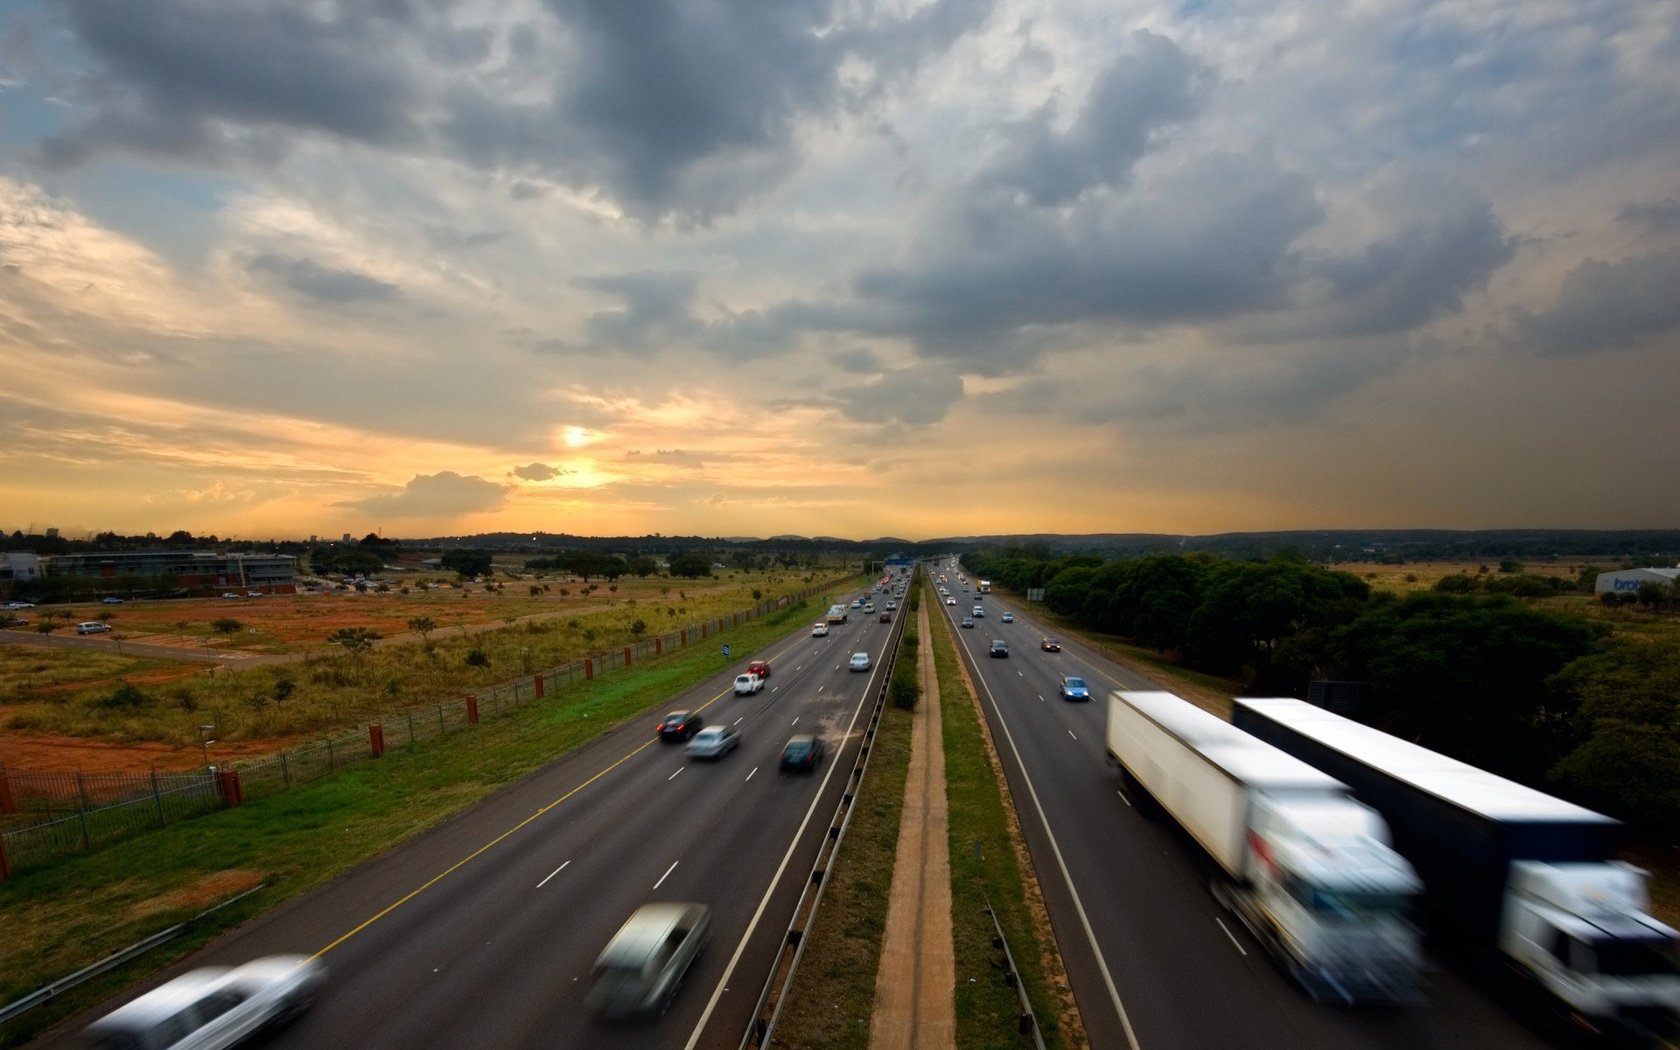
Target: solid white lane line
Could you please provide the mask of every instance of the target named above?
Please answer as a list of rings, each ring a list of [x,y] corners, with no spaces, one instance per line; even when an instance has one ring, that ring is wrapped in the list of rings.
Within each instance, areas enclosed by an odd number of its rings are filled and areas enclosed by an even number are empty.
[[[1215,916],[1215,921],[1231,942],[1236,947],[1240,954],[1246,957],[1247,953],[1240,943],[1220,917]]]
[[[537,884],[537,889],[543,886],[562,870],[570,864],[569,860],[562,864]]]
[[[672,864],[655,884],[652,888],[656,891],[680,862],[673,862]]]
[[[668,777],[668,781],[672,780],[678,775],[682,772],[684,767],[679,767],[675,772]]]

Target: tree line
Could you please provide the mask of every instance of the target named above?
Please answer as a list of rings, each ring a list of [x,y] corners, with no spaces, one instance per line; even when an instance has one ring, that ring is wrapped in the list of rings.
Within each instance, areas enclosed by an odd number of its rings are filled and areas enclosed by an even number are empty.
[[[1051,556],[1046,547],[985,548],[962,556],[967,571],[1019,592],[1042,587],[1045,606],[1081,626],[1147,646],[1194,670],[1235,679],[1245,694],[1306,696],[1313,681],[1357,682],[1356,717],[1407,739],[1525,783],[1549,789],[1660,834],[1680,834],[1680,648],[1616,635],[1607,626],[1534,606],[1512,595],[1516,587],[1464,588],[1462,584],[1399,596],[1374,590],[1362,579],[1283,552],[1263,561],[1230,561],[1208,554],[1158,554],[1119,561],[1088,555]]]

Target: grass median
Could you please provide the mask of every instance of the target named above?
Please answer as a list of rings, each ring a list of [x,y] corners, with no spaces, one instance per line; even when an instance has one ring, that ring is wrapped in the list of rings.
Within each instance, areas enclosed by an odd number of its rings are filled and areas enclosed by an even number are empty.
[[[0,1026],[0,1047],[18,1046],[46,1028],[195,949],[212,937],[321,883],[438,823],[626,720],[635,718],[722,669],[717,648],[704,644],[673,653],[602,680],[566,687],[547,699],[427,744],[398,751],[261,800],[161,829],[0,882],[0,1003],[8,1002],[254,885],[263,889],[198,924],[168,945]],[[772,642],[812,615],[810,603],[799,603],[720,635],[742,656]]]

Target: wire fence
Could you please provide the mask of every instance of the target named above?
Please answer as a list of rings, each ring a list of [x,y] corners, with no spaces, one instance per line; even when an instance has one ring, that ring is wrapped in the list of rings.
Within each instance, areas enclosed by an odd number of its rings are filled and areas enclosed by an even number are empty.
[[[749,608],[588,656],[471,694],[389,712],[362,727],[268,755],[188,772],[74,773],[10,771],[0,765],[0,878],[53,860],[252,799],[269,796],[395,749],[437,740],[484,719],[502,717],[571,686],[626,672],[659,655],[696,645],[716,635],[833,588],[839,581],[808,587]]]

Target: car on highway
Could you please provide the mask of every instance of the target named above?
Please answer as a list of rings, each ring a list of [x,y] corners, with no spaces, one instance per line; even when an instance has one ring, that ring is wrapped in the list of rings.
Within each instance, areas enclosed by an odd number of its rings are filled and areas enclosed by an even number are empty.
[[[811,637],[826,637],[830,634],[827,622],[818,622],[813,625],[811,633]]]
[[[700,759],[718,759],[740,745],[740,732],[732,727],[722,726],[709,726],[704,728],[689,741],[685,748],[685,753],[690,757]]]
[[[704,720],[698,713],[682,710],[671,711],[657,726],[656,730],[663,742],[683,742],[691,738],[703,728]]]
[[[1055,639],[1048,637],[1041,638],[1040,647],[1042,651],[1051,652],[1057,652],[1061,651],[1061,643]]]
[[[947,597],[945,604],[948,606],[953,606],[957,605],[956,597]]]
[[[1012,612],[1005,611],[1001,617],[1003,623],[1014,623],[1014,618]]]
[[[76,632],[80,635],[86,635],[111,632],[112,628],[106,623],[98,621],[83,621],[76,625]]]
[[[736,696],[754,695],[763,689],[764,682],[762,678],[755,674],[745,673],[735,677],[733,689]]]
[[[112,596],[108,596],[101,599],[101,604],[109,605],[124,604],[124,598]]]
[[[768,679],[771,675],[771,666],[768,661],[760,659],[750,662],[747,669],[747,673],[756,675],[763,679]]]
[[[1090,689],[1082,677],[1068,675],[1061,678],[1060,691],[1061,698],[1066,701],[1091,701]]]
[[[18,610],[31,609],[35,607],[34,603],[18,600],[6,602],[3,608],[6,610]]]
[[[1000,639],[993,639],[989,648],[989,656],[996,658],[1007,658],[1009,655],[1008,643],[1004,640]]]
[[[893,613],[889,611],[884,611],[880,613],[878,620],[883,624],[892,622],[893,617]]]
[[[241,596],[234,592],[224,592],[220,597],[224,599],[237,599]]]
[[[960,622],[960,627],[965,628],[971,628],[975,627],[975,621],[970,617],[964,617]]]
[[[868,652],[856,652],[851,655],[848,666],[850,671],[866,671],[870,669],[871,665],[871,660]]]
[[[309,1007],[326,978],[326,967],[318,960],[302,955],[278,955],[258,959],[237,967],[211,967],[192,970],[146,993],[86,1027],[78,1044],[99,1050],[127,1050],[131,1048],[221,1048],[233,1046],[270,1026],[292,1019]]]
[[[594,966],[585,1001],[595,1013],[605,1018],[618,1019],[661,1014],[669,1007],[692,963],[710,939],[710,910],[703,904],[683,902],[647,903],[636,910],[603,949]]]
[[[885,603],[885,609],[889,611],[896,611],[897,606],[895,601],[890,600]]]
[[[782,772],[813,772],[824,756],[824,745],[820,737],[806,734],[792,736],[784,747],[780,758],[779,767]]]
[[[876,608],[873,602],[869,602],[864,605],[863,610],[864,614],[872,614],[876,612]]]
[[[974,605],[971,614],[973,617],[980,618],[985,616],[984,608],[979,605]]]

